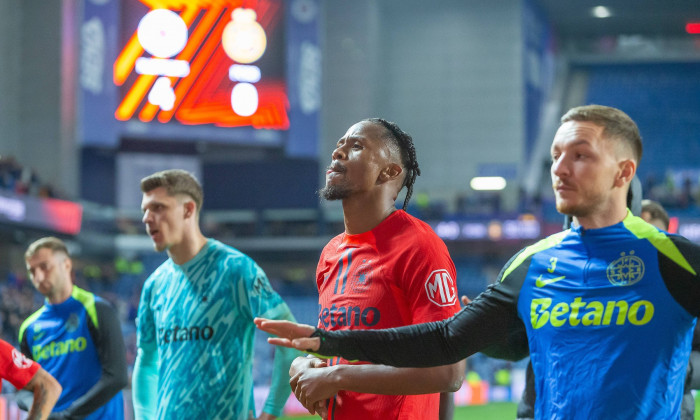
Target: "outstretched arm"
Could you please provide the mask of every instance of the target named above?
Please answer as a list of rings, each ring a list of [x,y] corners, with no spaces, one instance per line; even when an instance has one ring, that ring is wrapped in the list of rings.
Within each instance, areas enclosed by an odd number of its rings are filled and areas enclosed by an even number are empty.
[[[455,316],[443,321],[419,324],[384,330],[344,331],[325,331],[306,325],[256,319],[256,325],[263,330],[280,337],[267,340],[272,344],[287,346],[328,356],[338,355],[350,360],[362,360],[399,367],[429,367],[455,363],[478,351],[500,342],[522,323],[516,312],[516,300],[513,293],[501,283],[495,283]]]

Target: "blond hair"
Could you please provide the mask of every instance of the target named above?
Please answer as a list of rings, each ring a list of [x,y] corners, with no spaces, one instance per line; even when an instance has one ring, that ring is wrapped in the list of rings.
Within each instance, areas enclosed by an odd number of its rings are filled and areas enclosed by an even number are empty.
[[[25,253],[25,259],[27,260],[31,258],[41,249],[50,249],[54,253],[62,253],[67,257],[71,257],[65,244],[61,239],[54,237],[44,237],[30,244]]]

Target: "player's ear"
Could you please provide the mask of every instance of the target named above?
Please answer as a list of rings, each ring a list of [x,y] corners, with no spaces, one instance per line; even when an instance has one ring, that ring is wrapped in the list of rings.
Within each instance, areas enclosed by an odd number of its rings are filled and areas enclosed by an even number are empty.
[[[65,265],[65,270],[70,273],[72,270],[72,262],[71,258],[66,256],[63,262]]]
[[[631,159],[626,159],[619,162],[619,170],[616,177],[614,184],[617,187],[621,187],[631,182],[635,175],[636,171],[636,162]]]
[[[185,213],[184,214],[185,218],[188,218],[193,216],[196,215],[196,205],[194,201],[190,200],[188,200],[183,204],[185,209]]]
[[[379,177],[379,181],[382,183],[394,180],[400,177],[403,171],[402,167],[395,163],[389,163],[380,173]]]

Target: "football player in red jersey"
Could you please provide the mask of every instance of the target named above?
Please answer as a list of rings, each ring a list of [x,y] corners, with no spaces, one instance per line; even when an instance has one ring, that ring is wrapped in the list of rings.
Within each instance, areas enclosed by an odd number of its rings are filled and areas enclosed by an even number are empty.
[[[319,193],[326,200],[342,200],[345,231],[331,240],[323,250],[318,264],[316,277],[319,294],[319,327],[330,330],[388,328],[448,318],[459,310],[455,268],[444,243],[428,225],[396,207],[395,202],[401,188],[406,187],[405,208],[411,196],[414,182],[420,172],[412,139],[395,124],[381,119],[368,119],[353,125],[337,143],[326,173],[326,185]],[[438,419],[440,396],[436,393],[457,390],[462,384],[465,366],[464,361],[438,368],[422,369],[402,369],[384,366],[353,363],[338,357],[325,361],[312,357],[296,359],[290,370],[292,387],[298,399],[308,410],[336,420],[377,419]]]

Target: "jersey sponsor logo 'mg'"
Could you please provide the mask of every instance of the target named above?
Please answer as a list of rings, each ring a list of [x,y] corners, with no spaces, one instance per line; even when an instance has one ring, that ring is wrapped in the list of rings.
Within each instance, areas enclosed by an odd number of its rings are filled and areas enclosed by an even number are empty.
[[[23,354],[17,350],[13,348],[12,351],[12,359],[15,366],[21,369],[25,369],[28,368],[32,365],[32,361],[30,360]]]
[[[628,256],[623,251],[620,257],[607,266],[607,277],[611,284],[618,286],[628,286],[636,283],[642,279],[645,271],[645,266],[642,259],[634,255],[634,251],[630,251]]]
[[[456,284],[447,270],[443,269],[436,270],[431,273],[425,283],[425,289],[429,300],[439,306],[450,306],[455,304],[457,296]]]
[[[362,308],[359,306],[350,306],[352,305],[337,307],[335,303],[329,308],[324,308],[319,304],[319,318],[320,324],[326,328],[331,327],[354,326],[364,326],[371,327],[375,325],[380,321],[381,313],[377,307],[370,307]]]
[[[174,326],[171,328],[159,328],[158,333],[158,341],[159,345],[168,344],[178,342],[203,340],[208,341],[214,336],[214,330],[212,326],[203,326],[205,327],[194,326],[186,327]]]
[[[654,314],[654,305],[648,300],[639,300],[632,303],[624,300],[603,302],[597,301],[586,302],[580,297],[576,297],[573,302],[559,302],[552,306],[552,298],[539,298],[531,300],[531,324],[534,329],[539,329],[549,324],[554,327],[571,326],[583,326],[618,325],[624,325],[628,323],[638,326],[644,325],[650,322]]]
[[[32,352],[33,358],[36,362],[40,362],[43,360],[47,360],[50,358],[76,352],[81,352],[85,350],[87,346],[87,342],[86,338],[82,336],[74,339],[73,338],[61,341],[53,341],[44,346],[40,345],[36,345],[32,346]]]

